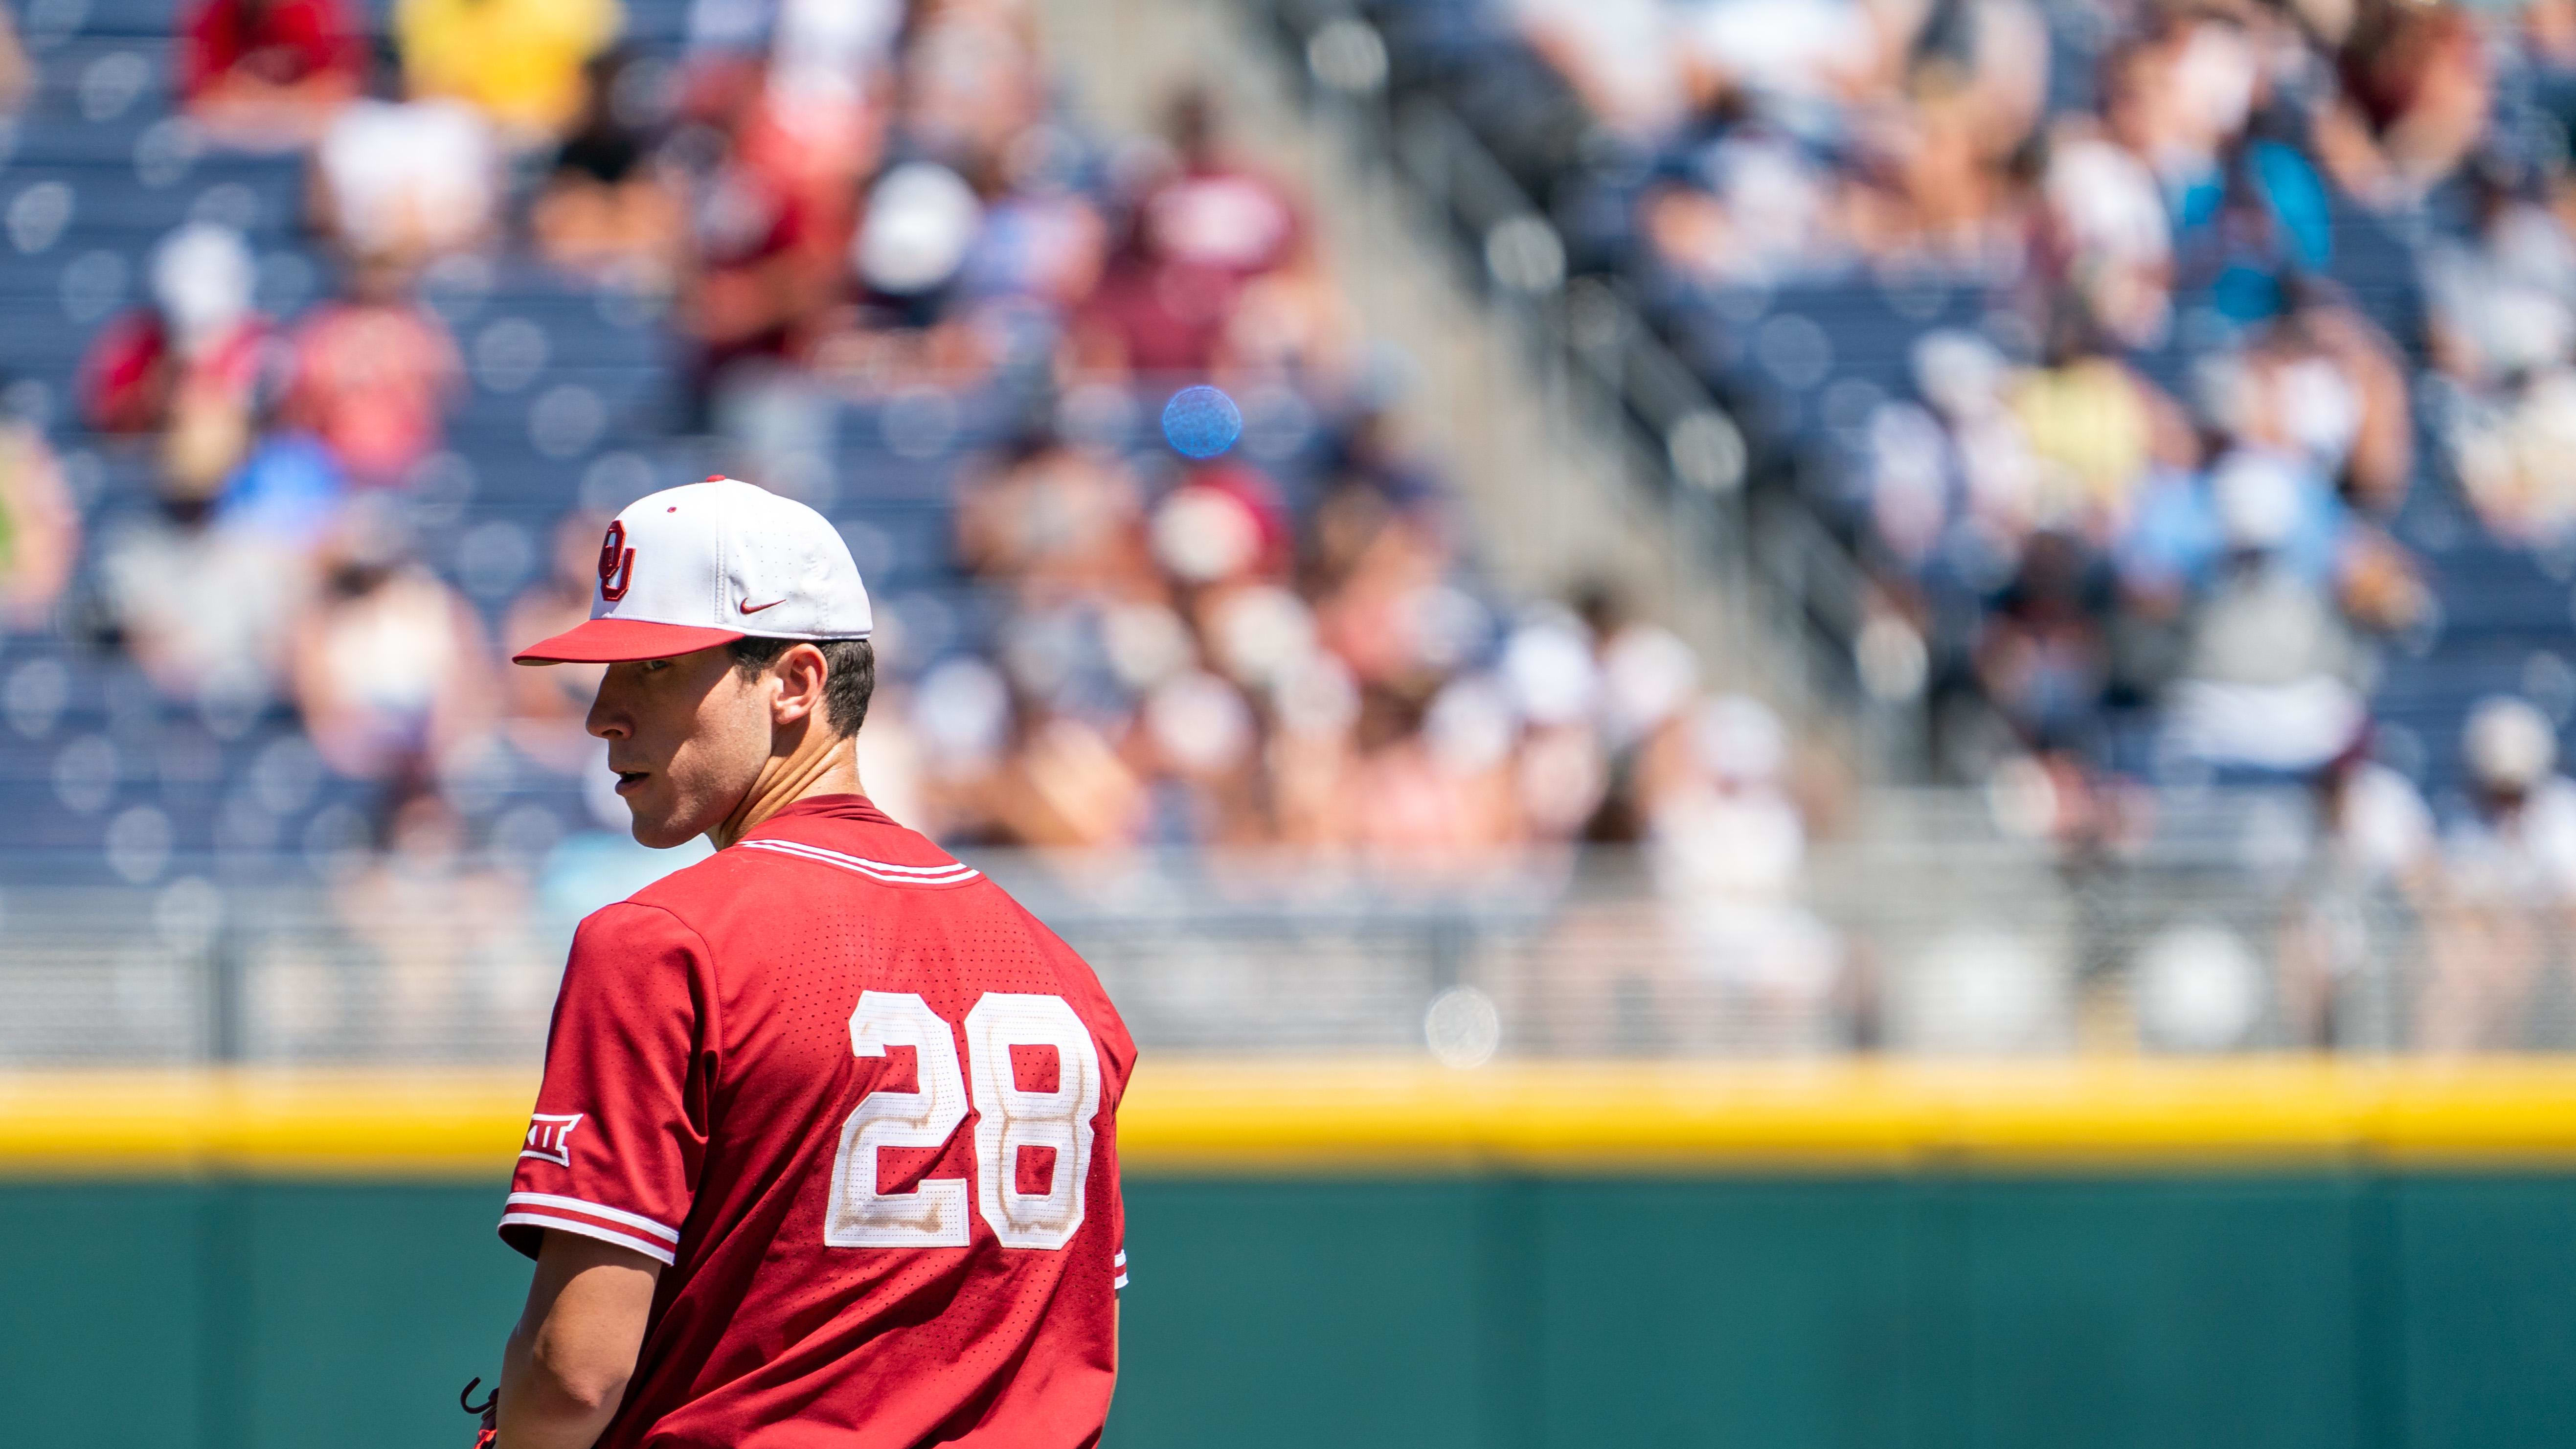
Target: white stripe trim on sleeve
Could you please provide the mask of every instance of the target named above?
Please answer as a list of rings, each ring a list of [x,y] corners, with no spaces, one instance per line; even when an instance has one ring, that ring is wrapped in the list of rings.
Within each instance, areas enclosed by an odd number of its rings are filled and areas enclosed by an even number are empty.
[[[680,1232],[639,1214],[568,1196],[531,1192],[515,1192],[508,1195],[505,1205],[560,1209],[596,1217],[642,1229],[674,1245],[679,1242]]]
[[[834,866],[889,884],[940,885],[959,883],[977,878],[980,872],[959,862],[938,866],[906,866],[872,860],[799,842],[765,839],[738,841],[740,847],[764,850]]]
[[[1113,1291],[1122,1290],[1129,1285],[1129,1276],[1123,1271],[1118,1274],[1113,1283]]]
[[[1128,1262],[1128,1254],[1122,1249],[1117,1252],[1113,1260],[1113,1265],[1122,1269],[1126,1267]]]
[[[526,1225],[581,1235],[640,1252],[667,1265],[675,1265],[675,1254],[670,1248],[589,1222],[537,1212],[510,1212],[501,1217],[501,1225]]]

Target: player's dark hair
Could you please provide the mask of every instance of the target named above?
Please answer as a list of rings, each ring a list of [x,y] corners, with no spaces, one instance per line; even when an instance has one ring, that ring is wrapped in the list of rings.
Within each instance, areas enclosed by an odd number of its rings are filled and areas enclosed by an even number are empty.
[[[824,689],[826,720],[836,735],[845,738],[856,735],[863,723],[874,691],[875,661],[872,643],[864,638],[804,641],[773,637],[745,636],[726,645],[736,667],[747,680],[776,662],[795,643],[812,642],[822,651],[828,669]]]

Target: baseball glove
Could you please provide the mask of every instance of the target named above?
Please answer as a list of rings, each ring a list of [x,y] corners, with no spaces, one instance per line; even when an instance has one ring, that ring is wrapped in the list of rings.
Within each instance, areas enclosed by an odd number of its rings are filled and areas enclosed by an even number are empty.
[[[484,1403],[478,1406],[472,1400],[472,1395],[481,1382],[478,1376],[471,1379],[460,1394],[460,1405],[467,1413],[480,1415],[479,1430],[472,1449],[492,1449],[497,1439],[497,1386],[487,1394]]]

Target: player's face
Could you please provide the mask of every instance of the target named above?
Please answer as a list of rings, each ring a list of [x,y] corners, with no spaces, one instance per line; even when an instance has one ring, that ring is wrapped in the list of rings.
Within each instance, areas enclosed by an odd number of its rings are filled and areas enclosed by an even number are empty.
[[[771,721],[767,697],[756,680],[744,679],[725,647],[661,659],[608,665],[586,723],[589,732],[609,742],[609,767],[618,774],[617,792],[630,807],[634,839],[651,848],[677,846],[722,824],[751,788],[772,749]]]

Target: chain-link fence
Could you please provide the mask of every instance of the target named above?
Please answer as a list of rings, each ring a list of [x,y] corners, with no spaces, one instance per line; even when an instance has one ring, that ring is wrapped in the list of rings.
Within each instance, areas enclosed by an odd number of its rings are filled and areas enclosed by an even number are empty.
[[[2357,858],[2299,791],[2142,796],[2128,825],[2079,848],[2002,826],[2014,813],[1981,794],[1877,794],[1845,835],[1802,847],[1749,830],[1678,846],[1550,852],[1464,867],[1215,854],[1059,857],[969,852],[1089,957],[1147,1049],[1303,1052],[1428,1050],[1462,1064],[1492,1055],[1768,1055],[1877,1049],[1947,1053],[2345,1049],[2547,1049],[2576,1045],[2565,904],[2545,890],[2483,887],[2430,850],[2421,862]],[[35,883],[33,870],[0,877],[0,1063],[533,1060],[573,921],[674,862],[600,838],[575,867],[558,854],[531,867],[383,855],[316,871],[300,861],[237,857],[186,863],[153,888]]]

